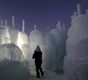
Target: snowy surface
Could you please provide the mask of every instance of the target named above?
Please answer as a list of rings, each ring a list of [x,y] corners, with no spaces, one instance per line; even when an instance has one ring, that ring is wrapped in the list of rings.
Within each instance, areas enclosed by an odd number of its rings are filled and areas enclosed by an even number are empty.
[[[54,72],[48,71],[46,71],[44,77],[42,77],[39,79],[34,76],[30,76],[30,79],[28,80],[67,80],[65,76],[63,75],[65,74],[58,74]]]
[[[44,77],[39,78],[41,79],[36,78],[35,74],[33,74],[33,75],[29,73],[29,69],[26,63],[24,62],[20,63],[22,62],[15,61],[3,60],[4,61],[0,62],[0,80],[66,80],[66,78],[63,73],[59,73],[48,71],[44,71]]]

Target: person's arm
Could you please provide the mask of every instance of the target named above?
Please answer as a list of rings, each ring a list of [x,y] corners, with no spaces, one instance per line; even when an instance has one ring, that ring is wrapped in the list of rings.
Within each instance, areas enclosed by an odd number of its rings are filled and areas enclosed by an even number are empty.
[[[35,56],[35,52],[36,54],[35,50],[34,53],[32,57],[34,60]]]
[[[32,57],[34,60],[35,56],[35,51]]]

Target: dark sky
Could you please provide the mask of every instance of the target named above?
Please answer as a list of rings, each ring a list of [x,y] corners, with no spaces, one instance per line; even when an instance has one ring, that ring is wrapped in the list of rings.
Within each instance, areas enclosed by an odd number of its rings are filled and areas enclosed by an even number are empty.
[[[70,23],[70,17],[76,9],[76,4],[79,3],[81,4],[82,12],[83,14],[84,12],[84,11],[87,7],[88,9],[88,0],[0,0],[0,20],[3,19],[1,20],[7,19],[10,26],[11,24],[11,17],[13,14],[16,18],[16,24],[18,29],[21,29],[21,20],[24,19],[25,19],[26,23],[26,32],[29,33],[29,31],[33,29],[33,25],[35,24],[37,25],[39,29],[43,31],[47,29],[47,26],[50,26],[50,28],[53,28],[57,22],[59,20],[60,20],[66,24],[68,26]]]

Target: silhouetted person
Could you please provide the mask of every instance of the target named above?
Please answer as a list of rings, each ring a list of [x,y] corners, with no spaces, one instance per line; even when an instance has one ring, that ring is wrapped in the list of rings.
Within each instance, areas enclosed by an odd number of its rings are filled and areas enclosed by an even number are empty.
[[[39,78],[40,78],[40,72],[43,77],[44,73],[41,67],[42,63],[42,54],[41,50],[39,46],[37,46],[37,48],[35,50],[32,58],[35,59],[35,63],[36,71],[36,77]]]

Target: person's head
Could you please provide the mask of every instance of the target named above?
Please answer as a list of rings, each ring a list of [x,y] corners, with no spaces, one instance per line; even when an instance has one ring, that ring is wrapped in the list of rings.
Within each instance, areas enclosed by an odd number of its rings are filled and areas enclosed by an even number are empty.
[[[36,51],[41,51],[39,44],[38,46],[37,44]]]

